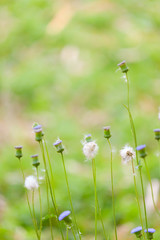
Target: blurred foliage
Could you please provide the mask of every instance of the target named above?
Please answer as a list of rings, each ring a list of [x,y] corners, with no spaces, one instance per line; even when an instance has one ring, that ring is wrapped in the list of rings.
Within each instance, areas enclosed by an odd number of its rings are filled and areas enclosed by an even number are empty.
[[[25,198],[23,183],[18,161],[14,157],[14,146],[18,144],[24,145],[24,153],[23,164],[26,176],[32,173],[30,154],[39,153],[39,147],[34,141],[34,137],[32,133],[32,124],[36,121],[43,125],[49,148],[50,154],[53,158],[53,165],[55,180],[57,201],[61,211],[70,209],[61,161],[52,146],[57,137],[62,138],[66,148],[66,153],[65,157],[75,210],[80,228],[86,239],[93,239],[94,229],[94,193],[91,168],[90,162],[86,162],[81,150],[82,146],[80,142],[85,133],[91,133],[101,148],[96,160],[98,195],[108,235],[113,236],[113,222],[111,197],[110,174],[109,149],[103,137],[102,126],[111,124],[112,134],[112,143],[114,147],[114,169],[117,219],[119,235],[119,239],[135,239],[130,234],[131,227],[139,225],[138,215],[130,166],[122,166],[118,151],[127,143],[133,144],[127,113],[122,104],[126,104],[126,85],[121,73],[117,69],[117,64],[125,59],[130,69],[129,74],[131,85],[131,104],[137,132],[138,144],[146,143],[149,155],[147,159],[151,172],[151,177],[160,179],[159,160],[156,155],[158,146],[154,139],[153,129],[159,127],[159,122],[157,116],[160,103],[160,78],[159,74],[160,66],[160,36],[159,32],[160,24],[160,2],[156,0],[137,1],[133,0],[100,1],[96,0],[59,1],[43,0],[0,0],[0,101],[1,121],[0,151],[1,157],[0,180],[0,239],[14,239],[29,240],[35,238]],[[160,223],[154,212],[149,219],[149,225],[156,228]],[[44,228],[44,239],[49,239],[47,223]],[[45,216],[47,211],[46,201],[44,197],[43,202],[43,210]],[[99,225],[99,239],[102,239],[102,232]],[[55,235],[58,240],[58,229],[55,227]],[[143,169],[145,180],[147,175]],[[37,218],[39,213],[37,208]],[[159,236],[157,232],[154,236]]]

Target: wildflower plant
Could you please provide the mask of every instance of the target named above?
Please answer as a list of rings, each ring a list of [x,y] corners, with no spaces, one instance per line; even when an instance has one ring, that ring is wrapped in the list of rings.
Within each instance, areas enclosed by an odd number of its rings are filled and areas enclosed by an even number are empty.
[[[62,140],[58,138],[56,142],[52,144],[61,157],[66,185],[71,209],[63,212],[60,211],[57,202],[55,187],[55,178],[48,149],[48,144],[41,124],[35,123],[33,126],[34,137],[40,148],[41,156],[37,154],[31,155],[32,165],[35,169],[36,175],[32,174],[26,177],[23,168],[22,160],[23,158],[22,146],[20,145],[15,147],[15,156],[18,158],[24,183],[26,197],[28,206],[36,236],[38,240],[42,240],[43,220],[48,219],[49,221],[51,240],[55,239],[54,231],[55,225],[52,220],[53,216],[58,227],[62,240],[68,240],[70,236],[68,235],[71,233],[74,240],[83,239],[83,234],[81,234],[77,219],[76,213],[74,209],[74,204],[72,200],[70,186],[69,187],[68,174],[66,168],[67,163],[64,158],[64,151],[65,149]],[[144,180],[142,174],[142,167],[145,166],[145,170],[147,174],[150,185],[153,203],[156,212],[160,215],[159,210],[155,202],[151,178],[146,159],[147,155],[145,144],[138,146],[137,141],[137,137],[134,123],[131,111],[130,102],[130,84],[128,76],[129,67],[127,65],[125,60],[118,65],[125,77],[127,86],[127,104],[123,106],[127,109],[130,122],[130,126],[133,134],[134,148],[127,144],[120,150],[120,155],[124,164],[130,163],[132,169],[136,199],[139,214],[140,226],[137,227],[131,230],[131,234],[135,234],[136,238],[144,240],[147,239],[149,240],[154,238],[155,229],[149,228],[148,217],[145,200],[145,195]],[[109,240],[107,235],[104,221],[102,217],[101,210],[98,198],[97,189],[96,160],[95,161],[99,148],[97,141],[93,140],[91,134],[87,134],[84,139],[82,151],[86,159],[92,162],[92,169],[94,188],[95,218],[95,227],[94,239],[99,240],[98,225],[98,217],[100,217],[102,227],[105,240]],[[115,239],[118,240],[117,226],[115,204],[116,206],[115,192],[114,185],[113,150],[111,142],[111,136],[113,140],[110,126],[103,127],[104,137],[107,141],[110,153],[110,171],[111,179],[112,203]],[[39,168],[41,164],[44,166],[47,209],[47,215],[43,216],[43,211],[42,195],[39,172]],[[35,193],[38,192],[39,204],[39,211],[40,211],[39,220],[36,214],[35,207],[38,207],[35,203]],[[155,139],[160,144],[160,128],[154,129]],[[138,190],[138,184],[141,188],[141,195]],[[139,179],[137,178],[136,169],[139,173]],[[143,211],[141,205],[141,199],[142,197]],[[66,232],[64,236],[64,223]],[[55,162],[56,155],[52,158]],[[31,198],[30,200],[29,193],[31,191]]]

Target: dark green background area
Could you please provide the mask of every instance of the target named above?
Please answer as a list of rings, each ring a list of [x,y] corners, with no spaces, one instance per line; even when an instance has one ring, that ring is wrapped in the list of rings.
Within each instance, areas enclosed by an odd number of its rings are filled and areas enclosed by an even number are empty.
[[[18,160],[14,156],[14,145],[23,145],[24,157],[22,161],[26,176],[34,173],[32,168],[30,155],[40,152],[39,146],[34,140],[34,135],[32,131],[32,124],[37,121],[43,126],[49,149],[50,156],[52,160],[55,180],[55,190],[60,211],[70,209],[65,180],[60,157],[56,152],[52,145],[59,136],[65,145],[65,159],[74,206],[79,225],[85,240],[94,239],[94,190],[90,160],[86,162],[82,152],[82,146],[81,141],[85,134],[91,133],[99,146],[99,152],[96,159],[97,171],[97,190],[107,233],[112,240],[114,232],[112,212],[112,203],[110,179],[110,152],[106,141],[103,137],[103,126],[110,125],[112,134],[111,140],[114,150],[114,177],[117,220],[119,239],[135,239],[130,233],[131,228],[140,225],[135,197],[132,174],[130,165],[122,165],[119,150],[128,142],[133,147],[133,141],[127,112],[123,106],[127,101],[127,87],[121,71],[117,71],[117,64],[123,60],[127,62],[129,69],[131,106],[137,133],[138,144],[147,144],[148,160],[152,178],[160,179],[160,160],[157,156],[158,150],[158,145],[154,138],[153,129],[160,127],[160,122],[158,118],[158,111],[160,103],[160,2],[156,0],[137,1],[133,0],[97,1],[88,1],[14,0],[0,0],[0,7],[0,133],[0,240],[27,240],[36,239],[25,199],[25,193]],[[151,213],[149,217],[149,226],[157,229],[156,235],[158,240],[159,219],[155,213]],[[47,208],[45,192],[45,186],[43,182],[42,186],[43,196],[43,215],[47,215]],[[43,239],[50,240],[48,221],[44,223]],[[103,239],[101,226],[99,221],[98,226],[98,240]],[[54,234],[56,240],[60,239],[58,228],[55,223]],[[143,169],[146,190],[148,184],[145,169]],[[36,203],[36,213],[38,219],[39,213],[37,194]],[[139,180],[137,175],[137,184]]]

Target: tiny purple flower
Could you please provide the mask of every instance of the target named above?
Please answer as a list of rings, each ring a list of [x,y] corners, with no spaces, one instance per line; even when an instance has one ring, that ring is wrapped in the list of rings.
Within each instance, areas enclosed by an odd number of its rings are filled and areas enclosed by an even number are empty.
[[[59,145],[62,143],[62,140],[58,139],[55,143],[53,143],[54,146],[58,146]]]
[[[122,72],[123,73],[127,73],[129,69],[126,64],[126,61],[123,61],[117,65],[120,67],[120,68]]]
[[[141,158],[145,158],[147,155],[146,150],[145,152],[146,145],[144,144],[145,145],[141,145],[137,146],[136,150],[139,151],[140,156]]]
[[[152,228],[148,228],[148,232],[146,228],[144,231],[145,232],[154,233],[156,230]]]
[[[149,239],[153,239],[153,235],[156,230],[152,228],[148,228],[148,230],[146,229],[145,228],[144,232],[147,233],[147,238]]]
[[[111,136],[110,130],[110,126],[105,126],[104,128],[103,126],[104,132],[104,138],[105,138],[109,139]]]
[[[15,149],[22,149],[24,147],[21,145],[17,146],[15,146]]]
[[[42,139],[44,135],[44,133],[42,131],[42,126],[38,124],[34,124],[33,129],[35,133],[35,140],[39,142],[43,140]]]
[[[145,144],[143,145],[136,146],[138,147],[136,148],[138,152],[139,151],[143,149],[146,148],[146,145]]]
[[[64,151],[64,147],[62,143],[62,140],[58,139],[57,140],[54,144],[53,142],[53,146],[55,146],[58,153],[62,153]]]
[[[59,215],[59,218],[58,216],[59,221],[61,221],[70,215],[72,213],[68,210],[63,212]]]
[[[132,230],[131,232],[132,234],[135,233],[142,231],[142,227],[140,226],[137,227],[133,229]]]
[[[131,234],[135,234],[137,238],[141,238],[142,234],[141,230],[142,232],[142,228],[143,227],[139,226],[137,227],[133,229],[132,228]]]
[[[42,125],[37,125],[32,128],[35,130],[42,129]]]
[[[155,139],[159,141],[160,139],[160,129],[154,129],[155,137]]]
[[[20,146],[15,146],[16,151],[15,156],[20,160],[21,157],[23,156],[22,151],[23,146],[19,145]]]

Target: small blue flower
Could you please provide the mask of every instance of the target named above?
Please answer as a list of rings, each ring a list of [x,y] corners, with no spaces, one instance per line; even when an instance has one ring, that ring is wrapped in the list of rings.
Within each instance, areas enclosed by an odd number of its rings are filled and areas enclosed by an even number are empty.
[[[145,144],[143,145],[137,146],[136,150],[139,151],[140,156],[141,158],[145,158],[147,155],[146,150],[145,152],[146,145]]]
[[[153,234],[156,230],[152,228],[148,228],[148,232],[147,229],[143,230],[147,233],[147,238],[149,239],[153,239]]]
[[[140,226],[137,227],[133,229],[132,228],[131,234],[136,233],[142,231],[142,227]]]
[[[159,141],[160,139],[160,129],[154,129],[155,135],[155,139]]]
[[[145,232],[154,233],[156,230],[152,228],[148,228],[148,232],[147,229],[144,230]]]
[[[54,146],[58,146],[59,145],[62,143],[62,140],[58,139],[55,143],[53,143]]]
[[[91,134],[87,134],[86,136],[85,134],[85,141],[87,142],[91,142],[92,140],[92,135]]]
[[[19,145],[21,146],[15,146],[16,152],[15,156],[20,159],[23,155],[22,152],[22,150],[23,146]]]
[[[143,149],[146,148],[146,145],[145,144],[143,145],[136,146],[138,147],[136,148],[138,152],[139,151]]]
[[[37,130],[42,129],[42,125],[37,125],[33,127],[33,130]]]
[[[135,233],[133,234],[135,234],[137,238],[141,238],[142,234],[141,230],[142,232],[142,228],[143,227],[139,226],[137,227],[133,229],[132,228],[131,234]]]
[[[63,220],[65,218],[71,214],[72,213],[68,210],[65,211],[60,214],[58,220],[59,218],[59,221]]]
[[[58,153],[62,153],[64,151],[64,147],[62,143],[62,140],[58,139],[57,140],[54,144],[53,142],[53,146],[55,146]]]

